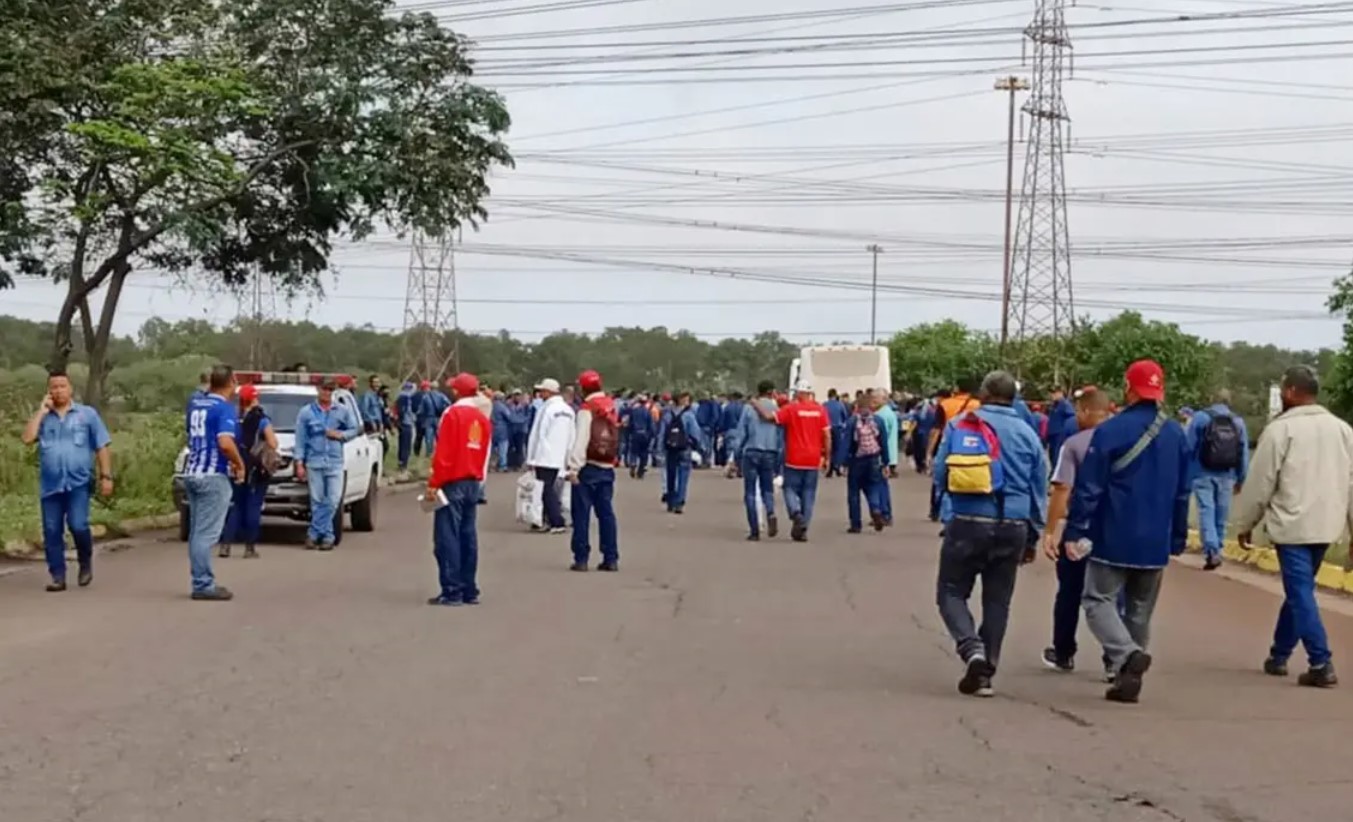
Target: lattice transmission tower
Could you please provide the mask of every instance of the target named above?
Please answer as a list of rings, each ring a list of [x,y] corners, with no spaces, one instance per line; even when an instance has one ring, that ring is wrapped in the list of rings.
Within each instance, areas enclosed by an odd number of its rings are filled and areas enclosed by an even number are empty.
[[[1036,0],[1035,16],[1023,33],[1033,48],[1030,94],[1022,109],[1030,120],[1021,195],[1010,272],[1010,299],[1003,325],[1015,345],[1041,335],[1063,340],[1075,329],[1064,173],[1064,153],[1070,121],[1063,97],[1063,76],[1072,49],[1064,17],[1066,0]]]
[[[412,240],[406,288],[402,366],[405,379],[428,380],[438,384],[449,368],[458,368],[458,347],[453,333],[458,329],[454,245],[450,233],[434,238],[416,232]]]
[[[236,324],[240,329],[247,331],[249,342],[248,366],[252,369],[264,368],[272,353],[266,343],[264,332],[267,324],[277,319],[277,293],[274,281],[266,276],[259,266],[255,265],[252,274],[252,281],[247,291],[239,296]]]

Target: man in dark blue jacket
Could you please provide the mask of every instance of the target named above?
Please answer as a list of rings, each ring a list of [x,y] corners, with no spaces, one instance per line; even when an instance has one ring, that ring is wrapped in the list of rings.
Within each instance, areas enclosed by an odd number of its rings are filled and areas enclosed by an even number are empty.
[[[1133,363],[1126,372],[1126,409],[1097,428],[1075,482],[1063,542],[1069,557],[1089,553],[1083,601],[1089,626],[1118,675],[1105,697],[1112,701],[1136,703],[1152,660],[1147,651],[1151,620],[1165,567],[1171,556],[1181,554],[1186,546],[1189,504],[1189,454],[1185,432],[1162,408],[1165,377],[1160,365],[1147,359]],[[1125,591],[1124,614],[1119,614],[1118,599]]]
[[[722,411],[718,402],[714,397],[704,396],[697,404],[695,411],[696,421],[699,425],[702,436],[696,449],[701,456],[700,468],[709,468],[713,460],[713,444],[717,434],[722,415]]]
[[[715,466],[724,467],[730,461],[736,440],[736,435],[740,425],[744,406],[743,397],[740,392],[732,392],[721,409],[721,417],[718,430],[718,441],[715,447]]]
[[[1051,392],[1051,404],[1048,411],[1047,433],[1046,437],[1050,464],[1056,464],[1064,441],[1079,432],[1074,405],[1066,397],[1063,389],[1057,388]]]
[[[653,418],[651,405],[646,395],[641,394],[626,409],[622,420],[629,437],[628,460],[627,465],[631,476],[642,480],[646,473],[653,444],[653,438],[657,424]]]

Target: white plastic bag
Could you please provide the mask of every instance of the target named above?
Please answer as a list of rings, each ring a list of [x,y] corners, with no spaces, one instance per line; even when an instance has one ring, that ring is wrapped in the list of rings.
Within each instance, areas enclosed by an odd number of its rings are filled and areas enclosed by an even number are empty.
[[[567,525],[571,526],[573,521],[571,509],[572,489],[572,485],[562,474],[555,485],[557,485],[562,514]]]
[[[516,522],[539,528],[542,524],[542,490],[533,473],[523,473],[517,480],[517,491],[515,508]]]

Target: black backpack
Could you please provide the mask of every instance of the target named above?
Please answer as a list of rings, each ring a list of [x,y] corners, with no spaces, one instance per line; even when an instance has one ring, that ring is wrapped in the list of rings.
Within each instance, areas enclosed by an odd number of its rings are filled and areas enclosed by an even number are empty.
[[[1231,415],[1222,414],[1214,417],[1209,423],[1204,431],[1200,446],[1199,457],[1201,464],[1206,470],[1220,472],[1240,469],[1243,447],[1239,426]]]
[[[664,443],[667,450],[672,451],[684,451],[690,448],[689,438],[682,421],[687,410],[683,410],[675,413],[666,433]]]

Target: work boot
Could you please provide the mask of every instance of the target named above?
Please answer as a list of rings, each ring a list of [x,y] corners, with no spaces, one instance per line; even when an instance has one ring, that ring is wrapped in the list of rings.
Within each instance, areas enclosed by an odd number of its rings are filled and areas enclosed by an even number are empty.
[[[760,535],[756,533],[750,533],[746,538],[746,542],[760,542]]]
[[[1204,571],[1213,571],[1221,567],[1223,563],[1221,557],[1217,556],[1207,558],[1203,567]]]
[[[222,586],[217,586],[213,589],[208,591],[193,591],[190,598],[195,601],[228,601],[233,599],[233,593],[228,589]]]
[[[614,561],[602,561],[597,567],[597,571],[608,572],[618,572],[618,562]]]
[[[63,592],[67,590],[67,586],[64,579],[53,579],[46,587],[46,592]]]
[[[569,570],[576,572],[585,572],[589,571],[589,565],[584,561],[576,561],[570,566]]]
[[[246,559],[259,557],[255,544],[246,544],[243,555]]]
[[[767,518],[767,531],[768,537],[773,538],[777,536],[778,532],[778,521],[777,517],[772,515]]]
[[[92,569],[88,567],[81,567],[78,574],[77,581],[79,587],[88,587],[92,582]]]
[[[1148,671],[1152,663],[1151,655],[1139,650],[1131,653],[1119,672],[1113,685],[1106,693],[1106,700],[1130,704],[1138,702],[1143,685],[1144,674]]]
[[[885,526],[885,520],[881,513],[871,512],[871,523],[875,532],[881,532]]]
[[[792,524],[791,531],[791,539],[796,542],[802,542],[806,540],[806,535],[807,529],[804,523],[802,514],[793,514],[791,517]]]
[[[229,558],[231,554],[231,546],[228,544],[221,544],[218,548],[218,556],[221,558]]]
[[[1284,677],[1288,676],[1289,672],[1286,660],[1279,660],[1273,657],[1269,657],[1264,661],[1263,668],[1264,673],[1270,676],[1279,677]]]
[[[1313,667],[1298,677],[1298,684],[1305,687],[1322,688],[1333,688],[1339,683],[1332,663],[1327,663],[1321,666]]]

